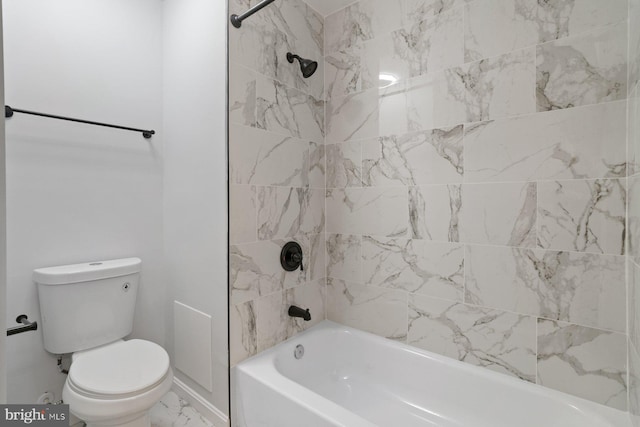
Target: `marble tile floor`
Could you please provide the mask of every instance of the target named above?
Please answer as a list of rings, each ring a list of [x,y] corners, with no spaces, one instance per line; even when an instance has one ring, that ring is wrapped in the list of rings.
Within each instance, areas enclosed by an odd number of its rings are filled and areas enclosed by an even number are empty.
[[[212,423],[205,418],[184,400],[178,397],[174,392],[170,391],[151,409],[151,423],[152,427],[212,427]]]
[[[186,401],[177,396],[174,392],[170,391],[151,409],[151,427],[212,427],[212,423],[204,417]],[[70,427],[87,427],[84,422],[72,416],[70,422]]]

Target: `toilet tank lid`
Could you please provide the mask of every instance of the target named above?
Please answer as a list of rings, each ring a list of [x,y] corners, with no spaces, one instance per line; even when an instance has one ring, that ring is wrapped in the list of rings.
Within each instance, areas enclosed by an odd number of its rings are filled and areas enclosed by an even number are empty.
[[[117,277],[140,272],[141,262],[140,258],[128,258],[124,259],[119,259],[86,263],[35,269],[33,273],[33,278],[36,283],[46,285],[55,285],[75,283]]]

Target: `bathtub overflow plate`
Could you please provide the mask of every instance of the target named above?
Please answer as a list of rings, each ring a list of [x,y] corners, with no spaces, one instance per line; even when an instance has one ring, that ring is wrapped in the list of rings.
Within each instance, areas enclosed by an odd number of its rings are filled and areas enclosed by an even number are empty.
[[[297,359],[301,359],[304,355],[304,350],[305,352],[303,345],[297,345],[295,348],[294,353],[294,357]]]

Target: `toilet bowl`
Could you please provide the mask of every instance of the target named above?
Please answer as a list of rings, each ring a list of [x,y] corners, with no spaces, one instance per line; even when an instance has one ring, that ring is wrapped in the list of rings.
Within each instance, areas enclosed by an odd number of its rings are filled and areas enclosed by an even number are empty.
[[[74,353],[68,377],[63,390],[63,400],[70,405],[71,412],[86,423],[88,427],[109,426],[144,427],[150,426],[148,412],[171,388],[173,376],[166,351],[158,345],[148,341],[134,339],[127,341],[120,341],[87,351]]]
[[[34,280],[38,286],[45,350],[55,354],[72,353],[72,361],[62,393],[63,401],[68,404],[71,412],[86,423],[88,427],[110,426],[127,427],[150,427],[149,411],[171,388],[173,376],[168,355],[162,347],[152,342],[139,339],[123,340],[132,330],[141,261],[137,258],[122,259],[39,269],[34,271]]]

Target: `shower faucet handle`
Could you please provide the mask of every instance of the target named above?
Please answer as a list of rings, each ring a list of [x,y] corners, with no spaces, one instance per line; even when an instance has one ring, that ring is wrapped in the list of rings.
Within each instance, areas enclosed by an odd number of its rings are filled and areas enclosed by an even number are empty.
[[[304,271],[302,262],[303,258],[302,252],[298,253],[299,252],[294,252],[291,256],[291,260],[295,263],[299,264],[301,272],[302,271]]]
[[[303,264],[302,265],[303,257],[303,252],[301,246],[296,242],[292,241],[285,244],[281,252],[280,257],[280,261],[283,268],[287,271],[294,271],[299,268],[302,271],[304,271]]]

